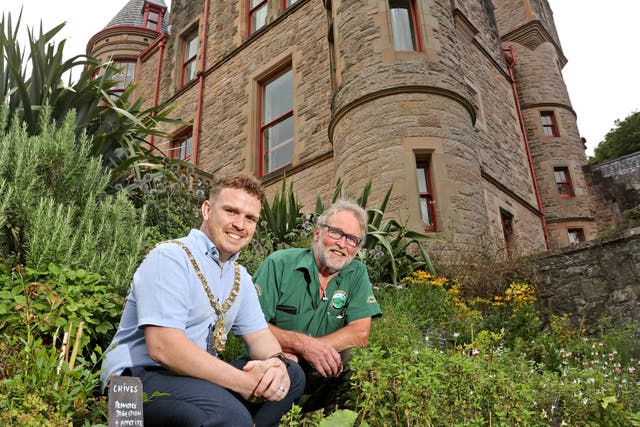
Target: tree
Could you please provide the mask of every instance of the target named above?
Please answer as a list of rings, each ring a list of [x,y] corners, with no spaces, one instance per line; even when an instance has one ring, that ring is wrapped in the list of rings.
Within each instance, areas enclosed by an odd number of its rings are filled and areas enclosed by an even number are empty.
[[[591,163],[599,163],[633,153],[640,150],[640,111],[635,111],[624,119],[615,121],[615,128],[611,129],[606,135],[604,140],[595,149],[595,155],[589,159]]]

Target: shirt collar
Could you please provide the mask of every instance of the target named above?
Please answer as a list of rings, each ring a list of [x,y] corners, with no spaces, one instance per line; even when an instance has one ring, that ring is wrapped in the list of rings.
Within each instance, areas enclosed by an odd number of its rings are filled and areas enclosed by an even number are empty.
[[[200,230],[196,229],[191,229],[189,236],[195,243],[197,249],[206,256],[212,258],[216,263],[220,264],[219,253],[217,248],[214,243],[210,240],[208,236]],[[229,257],[228,261],[235,262],[239,256],[239,253],[236,253]]]

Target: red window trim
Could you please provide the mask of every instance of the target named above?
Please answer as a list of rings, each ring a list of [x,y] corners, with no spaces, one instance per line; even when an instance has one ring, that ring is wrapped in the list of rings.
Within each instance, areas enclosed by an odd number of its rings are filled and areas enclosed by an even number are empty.
[[[191,161],[192,155],[193,157],[193,152],[183,158],[180,157],[181,146],[189,139],[193,138],[192,131],[193,130],[189,129],[176,135],[170,142],[169,155],[170,159],[179,159],[187,162]],[[192,141],[191,150],[193,150],[193,139]]]
[[[267,172],[265,170],[264,157],[265,153],[264,140],[264,135],[266,130],[293,116],[293,104],[290,110],[279,116],[267,123],[263,123],[263,105],[264,87],[284,74],[292,69],[291,64],[288,65],[272,73],[259,83],[259,123],[260,127],[259,134],[259,176],[265,176],[282,169],[290,165],[290,162]],[[283,146],[290,142],[290,140],[286,140],[271,148],[268,152],[271,152],[278,148]]]
[[[554,173],[554,179],[558,193],[560,197],[569,198],[574,196],[574,192],[572,184],[571,178],[568,167],[554,167],[553,171]],[[559,187],[561,185],[567,185],[567,194],[560,192]],[[562,172],[565,178],[564,181],[558,179],[555,172]]]
[[[163,8],[146,3],[145,6],[145,11],[143,21],[143,26],[153,30],[159,32],[161,31],[164,12]],[[148,27],[149,22],[155,22],[153,21],[149,21],[149,12],[156,12],[158,15],[158,21],[154,23],[156,24],[156,29]]]
[[[435,211],[434,204],[434,200],[431,179],[431,170],[429,158],[424,160],[416,160],[416,170],[421,167],[425,170],[425,179],[427,186],[427,192],[420,192],[418,189],[419,199],[426,199],[430,217],[432,220],[432,224],[425,224],[425,231],[434,232],[437,230],[437,224]]]
[[[541,111],[540,114],[541,118],[541,122],[543,130],[543,134],[548,138],[559,137],[559,133],[557,123],[555,117],[554,111]],[[551,129],[552,134],[547,136],[545,129]],[[549,124],[544,123],[544,118],[549,118],[550,122]]]
[[[248,35],[254,34],[253,33],[252,28],[252,24],[253,20],[252,20],[254,12],[259,9],[264,5],[267,5],[267,13],[268,11],[268,0],[263,0],[255,6],[252,9],[251,5],[251,1],[253,0],[247,0],[248,10]],[[255,31],[256,31],[260,30],[257,27]]]
[[[415,37],[415,41],[416,45],[414,50],[399,50],[399,52],[422,52],[423,48],[422,47],[422,42],[419,22],[418,17],[417,9],[415,0],[410,0],[410,9],[412,20],[412,29]],[[389,8],[391,11],[391,5],[389,2]]]
[[[282,8],[285,10],[289,7],[296,3],[299,0],[282,0]],[[287,3],[288,1],[292,3],[289,6]]]
[[[189,32],[187,36],[182,39],[182,61],[181,78],[180,87],[193,80],[185,81],[187,67],[192,63],[197,60],[197,48],[193,55],[189,58],[185,58],[188,50],[188,46],[191,41],[198,38],[197,32],[193,31],[194,32]]]

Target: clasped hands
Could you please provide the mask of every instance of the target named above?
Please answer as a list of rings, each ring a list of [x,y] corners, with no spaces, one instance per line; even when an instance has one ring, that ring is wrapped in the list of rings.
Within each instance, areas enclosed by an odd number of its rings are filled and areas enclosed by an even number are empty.
[[[266,400],[271,401],[278,401],[283,399],[288,393],[290,386],[290,380],[286,366],[282,361],[276,358],[272,358],[264,360],[251,360],[243,367],[243,371],[249,374],[255,380],[256,384],[252,391],[243,397],[249,401],[255,403],[259,403]]]
[[[339,352],[331,345],[318,338],[307,336],[305,339],[300,356],[305,360],[323,377],[329,377],[341,375],[343,369],[342,360]],[[285,352],[286,357],[298,362],[298,355]]]

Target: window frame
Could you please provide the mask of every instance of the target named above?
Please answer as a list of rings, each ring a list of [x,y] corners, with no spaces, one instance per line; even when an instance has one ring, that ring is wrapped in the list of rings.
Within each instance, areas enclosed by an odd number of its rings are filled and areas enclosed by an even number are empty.
[[[196,78],[197,74],[198,43],[199,41],[198,33],[195,29],[185,33],[185,35],[181,37],[182,47],[181,70],[180,87],[184,86]],[[192,65],[194,66],[193,75],[187,80],[185,79],[187,72],[187,68]],[[193,55],[186,57],[188,53],[190,44],[195,41],[195,46]]]
[[[248,6],[247,12],[248,16],[247,21],[248,34],[249,36],[253,34],[263,28],[267,25],[267,19],[269,11],[268,4],[268,0],[259,0],[258,4],[252,7],[252,0],[247,0],[247,8]],[[263,6],[266,10],[265,21],[260,27],[253,28],[253,24],[254,20],[253,18],[257,12],[263,8]]]
[[[169,158],[174,159],[178,159],[186,162],[190,162],[193,157],[193,137],[192,130],[190,127],[188,130],[180,133],[171,140],[169,151],[168,149]],[[183,148],[187,147],[191,147],[187,156],[186,149],[183,154]]]
[[[515,244],[514,215],[510,212],[505,209],[499,208],[500,214],[503,236],[505,243],[505,248],[507,257],[511,258],[513,256],[515,249]]]
[[[109,93],[119,96],[126,88],[130,84],[135,80],[135,75],[137,63],[137,59],[127,58],[114,59],[114,62],[117,64],[118,68],[124,68],[124,73],[119,73],[115,76],[117,77],[123,74],[124,78],[122,79],[118,78],[117,81],[118,83],[111,88],[110,87]],[[130,77],[128,83],[127,82],[128,77]],[[130,64],[132,67],[130,70]],[[131,70],[131,74],[129,73]]]
[[[259,95],[258,99],[259,105],[258,109],[259,115],[258,121],[259,129],[259,145],[258,154],[259,158],[258,165],[258,176],[263,177],[271,174],[289,166],[292,165],[293,157],[288,162],[273,169],[267,170],[265,162],[265,155],[266,155],[289,144],[295,145],[295,130],[292,122],[292,137],[285,141],[278,143],[275,147],[270,147],[265,153],[265,134],[271,129],[290,118],[293,120],[294,114],[294,99],[293,68],[291,63],[288,64],[267,75],[265,78],[259,81]],[[291,109],[276,117],[264,124],[265,88],[288,72],[291,72],[291,86],[292,96]]]
[[[300,0],[282,0],[282,6],[285,10],[293,5],[299,1]]]
[[[583,228],[577,227],[567,228],[567,233],[568,241],[569,245],[576,245],[586,241],[584,230]],[[572,239],[570,236],[573,234],[575,234],[577,238],[577,241],[572,241]]]
[[[154,31],[160,32],[162,27],[163,18],[164,18],[163,10],[161,7],[153,5],[146,3],[145,6],[145,11],[143,21],[143,26]],[[148,16],[152,13],[157,14],[157,21],[150,20]],[[149,25],[150,22],[155,23],[155,28],[151,28]]]
[[[559,166],[553,168],[554,178],[556,189],[560,197],[566,198],[570,198],[575,195],[572,183],[570,172],[568,166]],[[558,180],[558,173],[562,173],[564,177],[564,180]],[[566,186],[567,193],[563,193],[560,189],[561,186]]]
[[[435,202],[433,192],[431,176],[431,157],[425,158],[416,158],[416,176],[418,184],[417,188],[419,201],[420,216],[425,226],[425,231],[429,232],[433,232],[437,231],[437,219],[435,209]],[[422,199],[426,200],[427,212],[431,221],[428,225],[424,220]],[[424,177],[426,185],[426,191],[421,191],[419,183],[420,183],[419,176],[420,170],[423,170]]]
[[[390,33],[392,45],[395,51],[400,52],[423,52],[420,28],[417,11],[416,0],[388,0],[389,15],[389,19],[391,34]],[[405,7],[399,7],[393,4],[400,3],[401,2],[408,2],[409,18],[410,18],[409,27],[410,37],[412,41],[412,49],[398,49],[396,46],[396,37],[394,37],[394,22],[392,10],[397,9],[408,9]]]
[[[554,138],[560,136],[554,111],[541,111],[540,115],[542,130],[545,137],[550,138]],[[549,119],[549,123],[546,123],[545,119]]]

